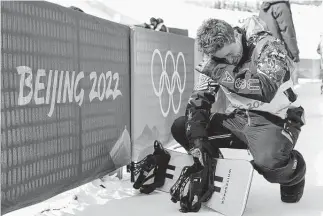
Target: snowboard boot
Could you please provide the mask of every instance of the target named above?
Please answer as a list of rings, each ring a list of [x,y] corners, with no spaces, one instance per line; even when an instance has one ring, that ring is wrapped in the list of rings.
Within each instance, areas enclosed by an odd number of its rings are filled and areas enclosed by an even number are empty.
[[[181,198],[180,203],[180,211],[184,213],[189,212],[197,212],[200,210],[202,203],[207,202],[212,196],[215,190],[214,181],[214,175],[216,163],[216,160],[210,158],[205,161],[205,166],[199,171],[191,174],[189,178],[189,186],[187,194]]]
[[[305,179],[303,179],[303,180],[296,184],[291,186],[285,186],[281,185],[280,188],[281,198],[282,202],[289,203],[295,203],[299,202],[303,195],[303,193],[305,185]]]
[[[191,166],[185,166],[182,171],[178,179],[174,185],[170,188],[171,200],[175,203],[180,200],[180,211],[184,213],[189,212],[197,212],[200,210],[202,202],[205,202],[209,200],[215,190],[214,181],[214,175],[216,164],[216,159],[215,159],[203,150],[198,149],[194,149],[189,152],[193,157],[194,164]],[[184,190],[189,182],[187,194],[184,196]]]
[[[179,177],[175,183],[170,189],[171,201],[175,203],[176,203],[181,200],[181,197],[183,197],[183,193],[186,186],[190,179],[190,176],[194,173],[198,172],[204,168],[197,163],[195,163],[191,166],[184,166]]]
[[[199,195],[203,193],[203,184],[205,184],[202,178],[203,173],[202,175],[203,170],[200,171],[192,174],[191,174],[189,178],[190,182],[189,189],[187,195],[182,197],[180,201],[180,211],[184,213],[189,212],[197,212],[199,211],[201,207],[201,203],[199,199],[200,199]]]
[[[163,186],[165,182],[166,174],[167,167],[170,160],[170,154],[165,150],[160,142],[156,140],[154,143],[154,152],[146,157],[142,160],[137,163],[132,163],[132,168],[133,174],[138,176],[133,186],[135,189],[139,189],[141,193],[149,194],[157,188]],[[147,184],[145,185],[143,184],[152,178],[154,178],[154,182],[151,184]],[[153,174],[149,176],[148,175],[153,169]]]

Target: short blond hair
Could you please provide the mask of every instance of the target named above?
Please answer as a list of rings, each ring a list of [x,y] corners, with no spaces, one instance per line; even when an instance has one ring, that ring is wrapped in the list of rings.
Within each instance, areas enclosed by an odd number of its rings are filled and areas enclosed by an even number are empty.
[[[234,30],[232,26],[228,23],[222,20],[212,18],[203,22],[203,24],[198,28],[197,33],[197,42],[199,51],[203,52],[204,54],[211,55],[216,53],[216,52],[224,47],[224,45],[234,43],[235,41]]]

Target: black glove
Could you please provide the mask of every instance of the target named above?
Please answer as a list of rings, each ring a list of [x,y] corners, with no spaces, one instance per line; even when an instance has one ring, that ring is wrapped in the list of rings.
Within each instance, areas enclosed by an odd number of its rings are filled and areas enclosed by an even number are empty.
[[[301,126],[305,125],[305,112],[303,107],[299,106],[300,107],[290,108],[287,110],[287,115],[286,119],[291,121],[295,123],[295,124],[299,124]]]
[[[200,63],[195,68],[196,71],[203,74],[210,75],[211,72],[215,71],[217,66],[218,66],[219,63],[215,61],[210,57],[205,55]]]
[[[219,80],[224,72],[227,71],[235,71],[239,68],[237,66],[228,64],[224,59],[219,59],[212,57],[204,56],[203,60],[195,67],[195,70],[200,73],[204,74],[212,79],[215,83],[219,83]]]

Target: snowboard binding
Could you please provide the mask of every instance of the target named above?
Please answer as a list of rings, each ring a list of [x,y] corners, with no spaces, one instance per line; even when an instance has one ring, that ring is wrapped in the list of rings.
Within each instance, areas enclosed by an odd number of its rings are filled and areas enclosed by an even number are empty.
[[[184,213],[189,212],[197,212],[200,210],[202,202],[207,202],[212,196],[215,190],[214,181],[214,175],[216,164],[216,159],[210,157],[206,155],[204,156],[206,159],[203,167],[195,157],[193,166],[188,166],[184,167],[178,179],[171,189],[170,188],[171,200],[175,203],[180,200],[180,211]],[[188,190],[186,195],[184,195],[184,190],[188,182],[189,182]]]
[[[148,194],[154,191],[155,189],[164,185],[166,176],[166,172],[170,158],[170,154],[165,150],[160,142],[156,140],[154,143],[154,150],[153,154],[150,154],[140,161],[136,163],[132,162],[130,167],[133,185],[134,188],[139,190],[141,193]],[[143,184],[152,178],[154,178],[154,182],[151,184]],[[153,174],[149,176],[149,174],[153,169]],[[133,179],[137,176],[136,180]]]

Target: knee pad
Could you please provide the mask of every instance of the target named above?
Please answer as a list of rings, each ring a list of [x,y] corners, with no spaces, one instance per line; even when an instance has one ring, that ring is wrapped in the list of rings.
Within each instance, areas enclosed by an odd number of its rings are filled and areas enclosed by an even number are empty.
[[[186,117],[184,116],[183,116],[179,117],[180,118],[175,119],[171,127],[171,132],[173,136],[176,136],[178,134],[185,133],[185,129]]]
[[[291,156],[289,160],[284,164],[279,167],[275,168],[269,168],[255,163],[256,169],[261,175],[263,175],[266,180],[272,183],[279,183],[286,186],[291,185],[297,184],[299,182],[304,178],[306,171],[306,165],[304,159],[298,151],[294,150],[291,152]]]
[[[189,146],[188,141],[186,137],[185,128],[186,117],[184,116],[180,116],[182,117],[177,118],[173,123],[171,127],[171,133],[174,139],[183,147],[188,151],[189,150]]]

